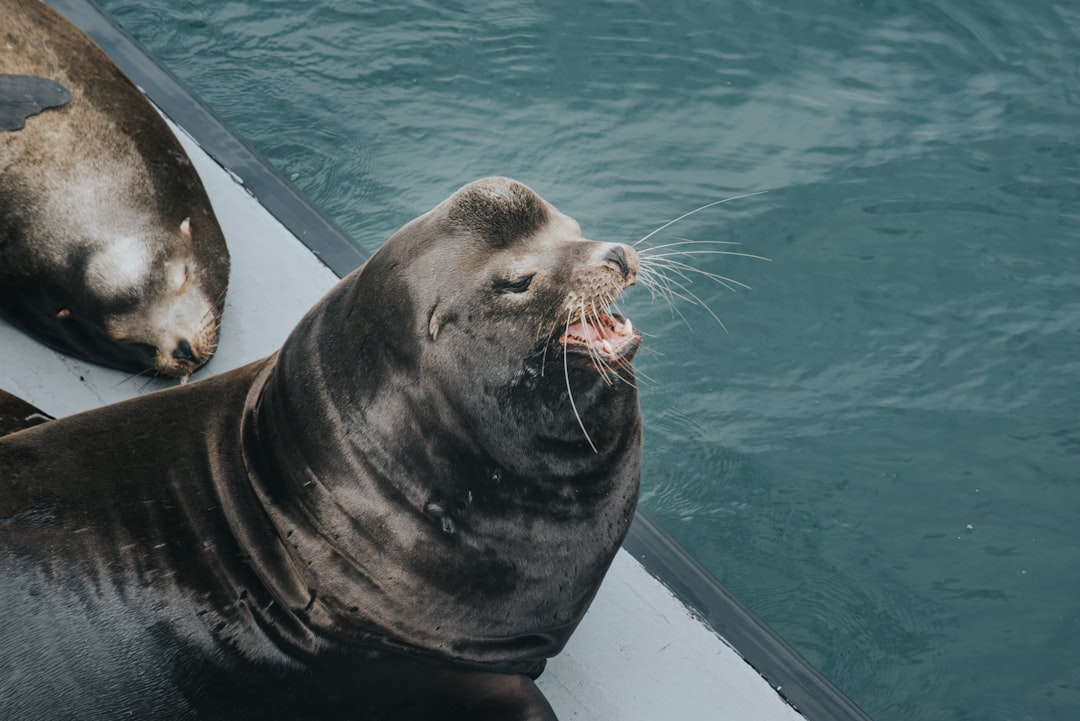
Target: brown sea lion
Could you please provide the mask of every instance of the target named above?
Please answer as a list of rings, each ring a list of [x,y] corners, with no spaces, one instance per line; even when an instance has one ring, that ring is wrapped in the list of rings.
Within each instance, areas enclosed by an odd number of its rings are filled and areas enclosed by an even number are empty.
[[[578,225],[520,183],[495,177],[470,184],[396,233],[366,264],[339,283],[306,315],[276,355],[212,378],[26,429],[0,438],[0,643],[0,718],[59,718],[549,720],[555,715],[531,679],[564,645],[582,618],[630,525],[637,499],[641,457],[641,423],[631,362],[642,336],[606,307],[637,278],[638,256],[629,246],[585,240]]]
[[[90,361],[134,372],[149,371],[183,378],[207,361],[216,349],[230,262],[224,239],[197,172],[163,119],[138,89],[84,33],[39,0],[0,0],[0,315],[48,345]]]

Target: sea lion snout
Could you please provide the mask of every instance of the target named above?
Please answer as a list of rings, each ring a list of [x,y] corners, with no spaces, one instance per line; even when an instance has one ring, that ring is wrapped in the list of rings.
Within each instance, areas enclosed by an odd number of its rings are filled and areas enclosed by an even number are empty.
[[[186,362],[192,362],[195,360],[191,346],[187,340],[181,340],[171,354],[175,359]]]
[[[165,345],[156,350],[152,366],[155,372],[159,374],[183,379],[196,371],[208,361],[216,348],[216,337],[212,338],[204,334],[194,336],[190,341],[182,337],[171,346]]]

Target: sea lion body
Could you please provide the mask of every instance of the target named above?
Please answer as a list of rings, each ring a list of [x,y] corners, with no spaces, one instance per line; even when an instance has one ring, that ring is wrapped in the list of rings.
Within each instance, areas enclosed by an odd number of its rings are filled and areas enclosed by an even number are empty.
[[[636,504],[641,454],[641,418],[629,362],[641,338],[624,321],[592,306],[634,282],[637,258],[629,248],[584,240],[576,224],[519,183],[491,178],[470,185],[396,234],[366,265],[343,280],[306,315],[276,355],[213,378],[19,431],[0,439],[0,648],[10,649],[0,669],[0,717],[67,718],[73,703],[83,704],[74,717],[389,719],[554,719],[531,678],[560,650],[586,611],[628,528]]]
[[[277,573],[268,560],[289,565],[278,538],[259,522],[260,505],[245,476],[242,427],[245,393],[266,361],[188,386],[45,424],[7,437],[0,452],[3,483],[0,541],[0,608],[6,616],[0,635],[5,653],[0,669],[0,717],[8,719],[408,719],[440,718],[433,709],[445,708],[448,718],[484,718],[477,698],[453,692],[457,675],[470,688],[498,696],[503,675],[465,672],[420,653],[398,653],[386,646],[321,638],[303,623],[305,600],[289,609],[268,591],[260,576]],[[155,431],[166,419],[185,418],[188,432],[167,434]],[[245,542],[269,547],[255,557],[237,538],[234,528],[247,528]],[[73,437],[80,441],[65,451],[56,442]],[[531,691],[531,681],[524,677],[508,681]],[[96,473],[86,466],[91,462],[109,469]]]
[[[84,33],[39,0],[0,0],[0,73],[10,80],[0,88],[25,88],[28,78],[43,78],[71,91],[70,101],[26,118],[22,129],[0,133],[0,315],[52,347],[90,361],[135,372],[150,370],[166,375],[186,376],[208,359],[216,346],[230,263],[224,239],[197,172],[164,121],[138,89]],[[49,103],[34,96],[30,106]]]

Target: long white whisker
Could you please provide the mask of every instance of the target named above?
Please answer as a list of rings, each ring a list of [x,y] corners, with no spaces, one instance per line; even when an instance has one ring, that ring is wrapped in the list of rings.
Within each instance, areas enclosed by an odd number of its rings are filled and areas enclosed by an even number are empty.
[[[573,398],[572,390],[570,384],[568,365],[568,349],[569,337],[568,332],[573,310],[571,309],[568,315],[566,323],[566,328],[567,332],[564,336],[563,348],[564,362],[564,376],[568,393],[568,397],[575,417],[589,445],[592,449],[594,453],[598,454],[598,450],[592,441],[584,425]]]
[[[587,344],[587,348],[591,359],[601,373],[601,375],[606,383],[610,385],[611,381],[607,378],[606,369],[606,364],[594,346],[591,340]],[[580,302],[580,320],[588,335],[588,328],[590,327],[584,302],[584,297]],[[589,300],[593,305],[594,318],[595,316],[595,304],[594,299]]]
[[[610,385],[614,384],[609,375],[613,374],[613,370],[604,357],[597,351],[594,356],[598,366],[602,372],[602,376],[606,384]],[[590,302],[592,307],[593,317],[596,321],[597,326],[601,326],[600,319],[600,313],[597,309],[596,304],[596,299],[594,296]]]
[[[695,306],[699,304],[698,300],[683,292],[672,290],[671,293],[672,297]],[[677,313],[680,318],[685,322],[686,320],[685,316],[678,310],[677,306],[672,305],[671,308],[673,312]]]
[[[670,296],[670,288],[666,283],[667,279],[662,273],[655,269],[641,265],[639,269],[638,279],[642,286],[648,290],[651,298],[655,300],[658,295],[670,304],[673,300]]]
[[[656,292],[666,301],[673,317],[678,316],[687,327],[691,328],[688,320],[675,303],[676,297],[689,303],[694,304],[693,300],[675,291],[671,286],[672,282],[670,278],[655,271],[651,271],[655,277],[650,278],[648,273],[644,273],[639,268],[639,280],[650,289],[650,293],[655,288]]]
[[[657,280],[654,276],[656,272],[644,266],[639,267],[638,279],[642,286],[646,288],[650,294],[650,298],[654,300],[659,290]]]
[[[769,192],[765,190],[733,196],[709,203],[688,212],[660,226],[633,244],[635,246],[647,240],[659,232],[681,220],[708,208],[721,204],[736,200],[763,194]]]
[[[686,293],[690,295],[698,305],[705,309],[726,334],[728,332],[727,328],[710,306],[703,301],[695,294],[687,289],[684,289]]]
[[[718,255],[721,255],[750,258],[771,262],[772,258],[746,253],[728,251],[706,250],[682,250],[655,254],[646,255],[645,251],[642,251],[641,256],[649,258],[660,258],[676,256]]]
[[[613,366],[605,361],[605,367],[614,378],[634,388],[637,387],[636,382],[623,375],[623,371],[627,371],[631,370],[628,364],[621,362],[617,365]],[[619,315],[624,315],[619,309],[616,300],[620,291],[618,290],[610,290],[600,298],[602,306],[608,308]]]
[[[638,250],[638,254],[646,254],[661,249],[672,247],[690,245],[714,245],[741,246],[742,242],[730,241],[706,240],[695,240],[672,235],[673,240],[681,241],[651,246]]]
[[[699,269],[686,263],[668,258],[652,259],[660,269],[673,272],[689,282],[693,280],[685,273],[694,273],[715,281],[735,293],[734,285],[748,290],[752,290],[751,286],[731,278]]]
[[[682,292],[689,296],[686,300],[705,309],[726,333],[727,330],[724,324],[710,307],[699,297],[695,294],[685,285],[675,280],[668,278],[672,283],[680,288]]]
[[[666,273],[673,273],[689,283],[694,281],[686,274],[687,270],[693,270],[692,268],[688,269],[679,267],[676,261],[667,261],[669,262],[655,264],[659,269],[665,272],[665,278],[668,277]]]
[[[670,280],[665,274],[654,268],[643,266],[639,268],[639,279],[645,287],[647,287],[654,296],[659,295],[665,299],[674,312],[675,309],[674,304],[675,295]]]
[[[129,375],[120,381],[113,385],[113,388],[117,388],[125,384],[147,375],[147,379],[152,379],[152,377],[148,375],[154,372],[154,368],[147,368],[139,372]],[[144,386],[138,390],[141,392],[146,388]]]
[[[693,283],[693,279],[687,274],[692,273],[709,278],[733,292],[736,292],[734,285],[740,286],[746,289],[752,289],[748,285],[732,279],[705,271],[701,270],[690,265],[669,259],[665,259],[657,264],[661,270],[673,273],[684,279],[689,283]]]

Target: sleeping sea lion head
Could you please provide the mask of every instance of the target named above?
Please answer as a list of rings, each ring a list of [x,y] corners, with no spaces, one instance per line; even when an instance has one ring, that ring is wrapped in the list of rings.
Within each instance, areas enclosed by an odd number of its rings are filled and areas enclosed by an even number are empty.
[[[205,267],[200,262],[207,253],[192,254],[192,220],[185,217],[173,232],[174,236],[152,246],[137,240],[127,248],[116,240],[90,258],[84,268],[84,282],[88,293],[102,310],[100,325],[109,341],[138,358],[137,363],[162,375],[181,377],[189,375],[207,361],[216,350],[228,269],[228,256],[215,259]],[[158,248],[153,256],[144,250],[149,247]],[[220,233],[215,224],[211,232]]]
[[[214,246],[224,247],[223,241],[210,243],[200,252],[193,252],[193,233],[209,234],[220,240],[221,230],[211,217],[194,221],[185,217],[168,229],[147,221],[145,228],[126,222],[101,237],[88,233],[66,244],[67,252],[56,270],[36,276],[32,282],[20,283],[19,278],[7,278],[2,289],[4,314],[25,330],[61,352],[131,372],[186,377],[204,364],[216,349],[230,262],[224,249],[214,258]]]
[[[0,160],[0,315],[58,351],[130,372],[186,377],[206,362],[215,349],[230,267],[225,240],[197,171],[165,119],[131,80],[95,42],[44,2],[0,0],[3,36],[0,46],[0,107]]]

